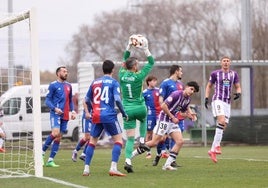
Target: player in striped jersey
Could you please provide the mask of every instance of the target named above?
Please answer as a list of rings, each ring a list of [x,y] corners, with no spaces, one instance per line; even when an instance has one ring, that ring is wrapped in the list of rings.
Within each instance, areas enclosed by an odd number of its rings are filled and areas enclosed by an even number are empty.
[[[174,145],[171,149],[170,154],[162,168],[164,170],[177,170],[177,168],[171,166],[171,163],[175,161],[178,154],[183,144],[183,138],[178,124],[179,120],[176,113],[180,112],[184,117],[188,117],[194,121],[197,119],[195,113],[194,115],[190,109],[189,111],[189,106],[191,99],[191,97],[194,93],[199,91],[199,85],[194,81],[190,81],[192,82],[188,82],[183,92],[178,90],[171,93],[161,105],[161,111],[158,117],[157,123],[153,131],[153,136],[152,140],[145,143],[149,148],[156,146],[163,137],[167,134],[175,141]],[[133,152],[132,158],[145,152],[139,147]]]
[[[182,71],[182,67],[178,65],[172,65],[170,68],[169,73],[169,77],[164,80],[160,85],[159,94],[160,92],[159,100],[161,105],[165,99],[173,92],[177,90],[183,90],[184,86],[182,82],[181,81],[183,73]],[[166,136],[167,137],[162,139],[157,146],[157,154],[154,160],[153,161],[153,166],[157,166],[159,161],[161,157],[163,158],[167,158],[168,156],[169,155],[165,152],[174,145],[174,141]],[[183,123],[184,125],[184,118],[178,113],[179,122],[179,126],[182,132],[183,132],[184,128]],[[176,162],[175,160],[172,166],[176,167],[178,166]]]
[[[211,105],[213,114],[216,119],[216,129],[213,142],[211,148],[208,153],[212,161],[215,163],[217,162],[216,154],[221,154],[221,149],[220,145],[222,138],[224,130],[227,126],[229,122],[231,106],[230,104],[231,100],[232,90],[232,86],[234,86],[236,91],[234,95],[235,95],[233,99],[236,100],[240,98],[241,94],[241,88],[238,73],[235,71],[230,69],[231,61],[229,57],[223,57],[220,62],[221,64],[221,69],[213,71],[210,75],[210,77],[206,87],[205,96],[205,106],[208,110],[209,97],[211,89],[214,84],[214,94],[212,98],[212,102]]]

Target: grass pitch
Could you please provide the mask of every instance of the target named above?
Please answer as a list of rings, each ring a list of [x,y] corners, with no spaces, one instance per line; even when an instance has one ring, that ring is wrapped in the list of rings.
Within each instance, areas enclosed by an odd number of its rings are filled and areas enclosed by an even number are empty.
[[[129,174],[125,177],[110,177],[108,173],[110,165],[111,155],[111,149],[96,149],[94,157],[90,168],[91,172],[91,176],[83,178],[82,174],[84,165],[82,161],[72,162],[71,157],[71,150],[60,150],[55,158],[55,162],[61,166],[58,168],[52,168],[44,167],[44,176],[53,178],[60,182],[55,182],[45,179],[32,177],[28,178],[0,178],[0,187],[7,188],[51,188],[55,187],[60,188],[66,187],[117,188],[140,188],[157,187],[161,188],[166,187],[171,188],[175,187],[186,188],[201,188],[205,187],[218,188],[228,188],[243,187],[256,188],[268,187],[268,146],[224,146],[222,149],[223,154],[218,156],[218,163],[214,164],[208,157],[207,152],[209,148],[201,147],[183,147],[176,161],[182,166],[176,171],[163,171],[161,168],[166,159],[161,159],[157,167],[152,166],[152,159],[146,159],[144,154],[133,159],[134,173]],[[119,163],[118,168],[121,172],[125,172],[123,168],[124,162],[124,152],[122,149],[122,154]],[[155,154],[155,149],[151,152]],[[49,152],[47,152],[46,157],[48,156]]]

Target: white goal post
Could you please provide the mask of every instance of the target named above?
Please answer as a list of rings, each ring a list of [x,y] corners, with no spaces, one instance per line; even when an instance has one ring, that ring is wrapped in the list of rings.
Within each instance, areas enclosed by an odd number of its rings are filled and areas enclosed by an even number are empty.
[[[13,123],[17,121],[17,119],[13,117],[18,114],[20,123],[15,128],[17,132],[12,132],[12,136],[17,135],[16,139],[12,139],[8,140],[7,136],[4,145],[5,152],[0,152],[0,178],[6,177],[23,176],[29,176],[33,175],[37,177],[43,177],[42,148],[41,114],[40,85],[39,54],[38,34],[37,27],[36,9],[33,8],[22,13],[0,15],[0,57],[1,61],[0,68],[0,72],[1,76],[0,81],[0,92],[1,96],[0,101],[1,107],[4,112],[4,116],[0,118],[0,121],[3,121],[3,128],[7,135],[9,127],[5,127],[5,123]],[[26,102],[20,97],[11,97],[9,101],[6,100],[7,96],[13,96],[8,91],[16,85],[23,85],[25,84],[30,85],[32,90],[28,90],[30,97],[26,98]],[[33,125],[32,130],[33,131],[25,132],[27,125]],[[24,116],[21,114],[24,106],[27,112]],[[14,108],[10,107],[15,103],[18,105]],[[12,83],[10,88],[10,79],[12,76]],[[23,122],[28,120],[32,122]],[[12,34],[10,36],[10,29]],[[19,99],[17,101],[13,99]],[[20,94],[23,98],[22,93]]]

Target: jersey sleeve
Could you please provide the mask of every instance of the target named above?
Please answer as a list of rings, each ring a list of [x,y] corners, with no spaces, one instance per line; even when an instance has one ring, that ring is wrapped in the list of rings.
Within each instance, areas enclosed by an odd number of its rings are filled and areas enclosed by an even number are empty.
[[[152,56],[148,56],[147,59],[148,63],[146,64],[145,65],[141,70],[141,74],[144,79],[149,73],[152,69],[154,64],[154,58]]]
[[[52,88],[54,88],[52,84],[50,84],[48,88],[48,93],[47,93],[45,102],[48,107],[52,110],[56,109],[55,108],[55,107],[52,100],[53,98],[54,89]]]

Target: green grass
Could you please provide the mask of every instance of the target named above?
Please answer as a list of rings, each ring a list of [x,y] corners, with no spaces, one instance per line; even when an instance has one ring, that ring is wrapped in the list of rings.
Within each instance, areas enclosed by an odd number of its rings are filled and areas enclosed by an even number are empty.
[[[50,168],[44,167],[44,176],[57,179],[82,186],[96,188],[96,187],[107,188],[105,187],[114,188],[144,188],[151,187],[182,188],[186,187],[197,188],[211,187],[215,188],[219,187],[222,188],[249,187],[256,188],[268,187],[268,146],[222,146],[223,155],[218,156],[218,164],[212,163],[207,154],[208,148],[202,147],[183,147],[179,156],[177,162],[184,166],[175,171],[163,171],[161,168],[165,161],[162,158],[157,167],[152,166],[152,160],[145,159],[145,155],[139,156],[133,160],[133,164],[135,173],[129,174],[125,177],[110,177],[108,173],[110,162],[111,149],[96,149],[90,170],[92,175],[88,177],[82,177],[83,165],[82,160],[75,163],[71,161],[71,150],[60,150],[55,159],[56,163],[61,166],[58,168]],[[17,187],[24,188],[56,188],[71,187],[43,179],[31,177],[32,178],[14,178],[0,179],[0,187],[7,188],[12,188]],[[123,150],[118,167],[120,171],[124,172],[123,168],[124,158],[124,152]]]

